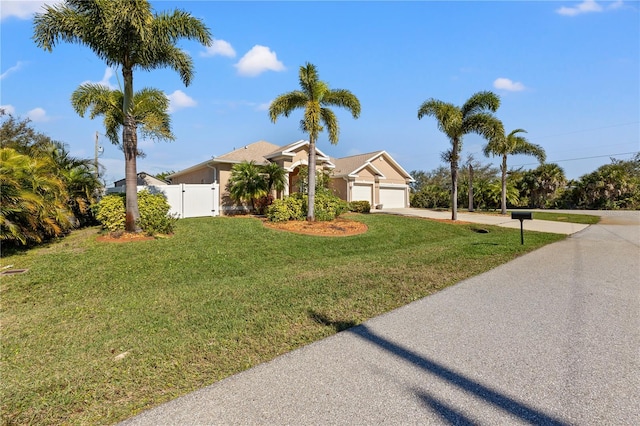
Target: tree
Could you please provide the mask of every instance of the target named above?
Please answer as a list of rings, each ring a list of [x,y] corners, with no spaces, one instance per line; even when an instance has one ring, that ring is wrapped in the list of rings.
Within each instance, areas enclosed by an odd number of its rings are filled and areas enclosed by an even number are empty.
[[[0,240],[11,243],[27,244],[40,242],[47,238],[61,235],[73,226],[83,225],[91,222],[93,217],[89,207],[95,200],[96,191],[100,186],[100,182],[93,172],[93,163],[88,159],[81,159],[71,156],[62,143],[51,140],[48,136],[37,132],[29,125],[29,120],[17,120],[10,114],[6,119],[4,113],[0,112],[3,120],[0,130]]]
[[[443,153],[443,159],[450,163],[452,189],[451,194],[452,220],[457,220],[457,192],[458,168],[462,146],[463,136],[470,133],[476,133],[487,139],[503,131],[502,123],[491,114],[497,110],[500,105],[500,98],[495,94],[488,91],[474,93],[461,107],[432,98],[425,101],[418,110],[418,119],[427,116],[432,116],[437,119],[438,128],[449,137],[451,148]]]
[[[72,93],[71,103],[75,111],[82,117],[90,110],[90,120],[102,115],[107,138],[114,144],[123,149],[119,134],[125,123],[125,116],[121,107],[124,97],[124,93],[117,89],[113,90],[103,85],[87,83],[80,86]],[[137,150],[137,129],[142,132],[143,136],[155,139],[173,141],[174,137],[171,131],[170,115],[168,114],[169,100],[161,90],[150,88],[145,88],[134,94],[130,116],[136,130],[133,136],[138,157],[142,154]]]
[[[327,128],[330,142],[334,144],[338,144],[339,134],[339,125],[335,115],[329,106],[335,106],[344,108],[350,111],[353,117],[358,119],[361,109],[359,99],[349,91],[344,89],[330,89],[327,83],[320,80],[315,65],[307,63],[299,68],[299,82],[301,89],[280,95],[272,102],[269,108],[269,113],[272,123],[276,122],[278,117],[282,115],[288,117],[294,110],[304,109],[303,118],[300,123],[301,130],[309,134],[308,175],[308,204],[307,221],[315,221],[314,207],[315,201],[316,144],[320,132]]]
[[[523,173],[522,179],[520,183],[520,190],[521,196],[528,197],[529,201],[529,207],[534,208],[544,208],[553,207],[556,200],[560,194],[561,189],[563,189],[567,182],[564,171],[561,167],[553,163],[545,163],[532,170]]]
[[[287,172],[281,166],[276,163],[269,163],[262,166],[260,171],[264,174],[266,181],[266,188],[268,193],[271,193],[273,191],[280,191],[284,190],[287,176]]]
[[[267,181],[262,173],[263,169],[253,161],[245,161],[233,165],[228,183],[228,188],[231,198],[237,201],[246,201],[250,202],[253,210],[255,210],[255,200],[258,198],[267,194]]]
[[[212,44],[211,32],[200,20],[181,10],[176,9],[171,13],[153,14],[150,4],[143,0],[104,1],[100,0],[67,0],[62,4],[45,6],[46,12],[34,15],[34,38],[36,45],[50,52],[59,41],[77,43],[88,47],[109,66],[120,67],[123,77],[124,90],[122,102],[123,119],[122,144],[125,157],[126,199],[126,231],[133,232],[138,230],[136,223],[139,219],[139,214],[136,187],[137,180],[136,159],[138,155],[136,132],[136,121],[133,115],[134,104],[133,69],[148,71],[168,66],[178,72],[184,84],[189,85],[193,75],[193,63],[189,55],[175,45],[179,39],[196,40],[205,45]]]
[[[544,150],[541,146],[531,143],[524,137],[517,134],[527,132],[522,129],[515,129],[505,136],[504,132],[494,135],[483,149],[485,156],[502,156],[502,162],[500,167],[501,173],[501,214],[506,215],[507,183],[507,156],[512,155],[521,154],[535,156],[542,164],[546,159],[546,155]]]

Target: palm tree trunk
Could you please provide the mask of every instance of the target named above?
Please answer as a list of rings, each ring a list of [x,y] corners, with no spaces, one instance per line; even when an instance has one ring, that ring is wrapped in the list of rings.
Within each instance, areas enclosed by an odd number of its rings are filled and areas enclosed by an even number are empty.
[[[502,188],[501,189],[501,214],[505,216],[507,212],[506,209],[506,183],[507,161],[507,155],[503,155],[503,161],[501,167],[502,174],[501,179]]]
[[[315,219],[314,209],[315,203],[316,169],[316,152],[315,150],[316,142],[314,137],[310,135],[309,151],[308,158],[308,206],[307,221],[313,222]]]
[[[139,221],[139,214],[137,192],[137,149],[136,126],[135,120],[131,115],[133,95],[133,76],[132,69],[123,66],[124,93],[123,100],[123,111],[125,115],[123,129],[123,148],[125,156],[125,170],[126,212],[125,230],[128,232],[139,232],[140,230],[137,224]]]
[[[470,163],[469,166],[469,186],[468,199],[469,197],[468,206],[469,204],[468,211],[473,213],[474,209],[474,203],[473,182],[473,167]]]
[[[451,157],[451,169],[452,189],[451,193],[452,209],[452,219],[453,221],[457,220],[457,199],[458,193],[457,189],[458,175],[458,156],[459,144],[458,140],[453,140],[452,146]]]

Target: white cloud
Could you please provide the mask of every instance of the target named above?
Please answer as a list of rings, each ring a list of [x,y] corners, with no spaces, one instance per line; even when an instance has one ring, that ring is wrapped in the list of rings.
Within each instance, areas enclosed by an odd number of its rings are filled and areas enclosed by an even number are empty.
[[[267,111],[269,108],[272,102],[273,101],[269,101],[269,102],[258,104],[256,107],[256,111]]]
[[[3,111],[7,114],[15,115],[15,107],[11,105],[7,104],[9,105],[0,105],[0,109],[5,110]]]
[[[180,90],[176,90],[171,94],[166,96],[170,101],[169,112],[171,113],[183,108],[192,107],[196,106],[197,102],[186,94]]]
[[[624,4],[622,0],[619,0],[612,3],[607,6],[607,9],[612,10],[620,8],[624,6]]]
[[[31,0],[23,1],[2,1],[0,9],[0,20],[3,21],[8,18],[13,17],[24,20],[29,19],[36,13],[44,12],[43,6],[46,4],[51,5],[62,3],[62,0],[35,1]]]
[[[523,84],[519,82],[515,82],[507,78],[497,78],[493,84],[494,88],[499,89],[510,91],[522,91],[526,89],[526,88]]]
[[[45,122],[49,121],[50,117],[47,116],[46,111],[42,108],[38,107],[29,111],[27,114],[27,116],[31,121],[36,122]]]
[[[596,12],[600,12],[604,9],[594,0],[584,0],[583,2],[574,7],[562,7],[556,10],[557,14],[568,16],[574,16],[585,13]]]
[[[239,61],[238,63],[234,65],[237,69],[240,75],[252,77],[256,76],[268,70],[275,71],[282,71],[286,69],[282,62],[278,61],[277,58],[276,53],[271,51],[267,46],[255,45],[252,49],[247,52]]]
[[[2,80],[12,73],[16,72],[16,71],[20,70],[25,63],[21,61],[18,61],[14,66],[9,68],[9,69],[0,75],[0,80]]]
[[[200,53],[200,56],[205,57],[209,57],[218,55],[222,56],[231,57],[235,57],[236,53],[231,44],[224,40],[220,39],[214,39],[212,45],[207,47],[205,51]]]
[[[97,84],[105,86],[112,90],[114,90],[118,88],[119,87],[115,85],[110,82],[111,78],[115,75],[114,71],[111,67],[107,67],[105,70],[103,77],[100,81],[92,81],[88,80],[81,83],[82,84]]]

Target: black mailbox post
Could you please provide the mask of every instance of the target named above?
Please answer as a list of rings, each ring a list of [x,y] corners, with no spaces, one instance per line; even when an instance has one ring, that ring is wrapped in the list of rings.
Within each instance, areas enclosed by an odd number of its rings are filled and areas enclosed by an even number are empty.
[[[521,235],[521,244],[524,244],[523,231],[523,220],[532,220],[532,212],[518,211],[512,211],[511,216],[512,219],[517,219],[520,221]]]

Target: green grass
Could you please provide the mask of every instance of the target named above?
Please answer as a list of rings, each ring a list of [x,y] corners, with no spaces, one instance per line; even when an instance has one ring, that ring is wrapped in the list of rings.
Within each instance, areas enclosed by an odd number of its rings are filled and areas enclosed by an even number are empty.
[[[597,224],[600,220],[600,216],[594,215],[574,213],[562,213],[551,211],[532,211],[532,215],[533,219],[572,223],[583,224]],[[496,210],[475,210],[475,213],[482,214],[498,215],[501,213]],[[506,214],[510,217],[512,210],[508,210]],[[529,212],[531,210],[522,209]],[[465,210],[464,213],[468,213]]]
[[[519,231],[482,225],[490,233],[477,233],[475,225],[451,225],[421,219],[383,215],[355,215],[369,226],[367,234],[339,238],[304,236],[268,229],[253,218],[212,218],[179,220],[176,233],[172,238],[120,244],[96,242],[97,229],[78,231],[62,241],[41,248],[4,256],[1,264],[30,269],[26,274],[3,277],[0,283],[2,335],[0,396],[3,424],[110,424],[319,339],[499,265],[533,249],[564,238],[560,235],[527,232],[525,246],[520,245]],[[115,356],[126,353],[119,361]]]
[[[533,214],[533,219],[540,220],[545,220],[552,221],[573,223],[582,224],[595,224],[600,221],[600,217],[595,215],[558,213],[549,211],[542,212],[540,211],[534,211]]]

